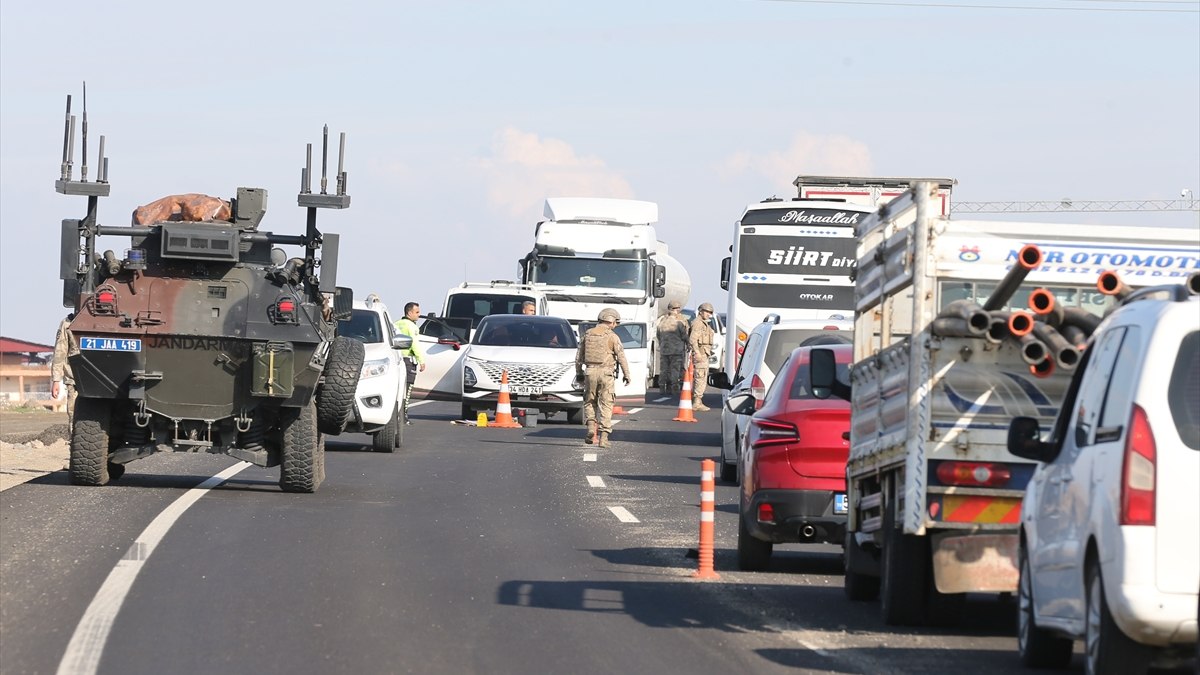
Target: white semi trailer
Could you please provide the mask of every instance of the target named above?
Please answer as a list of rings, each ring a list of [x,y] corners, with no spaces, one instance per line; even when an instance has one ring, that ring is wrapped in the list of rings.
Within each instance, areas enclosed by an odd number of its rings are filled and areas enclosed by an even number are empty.
[[[657,238],[658,207],[656,203],[634,200],[597,198],[550,198],[545,201],[544,219],[535,226],[534,247],[519,263],[521,281],[545,294],[548,315],[565,318],[577,327],[581,322],[595,321],[600,310],[608,306],[620,312],[627,358],[635,376],[630,385],[617,384],[617,403],[642,405],[648,387],[653,385],[659,369],[655,321],[674,299],[685,305],[691,290],[690,277],[684,267],[667,252],[667,245]]]

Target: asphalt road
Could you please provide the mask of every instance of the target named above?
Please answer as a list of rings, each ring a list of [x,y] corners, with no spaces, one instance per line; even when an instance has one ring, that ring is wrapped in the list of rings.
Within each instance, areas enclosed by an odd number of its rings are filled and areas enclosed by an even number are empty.
[[[416,408],[402,449],[393,455],[372,453],[365,435],[329,440],[326,481],[316,495],[283,494],[277,489],[277,470],[249,467],[195,501],[152,548],[131,546],[156,516],[191,488],[237,462],[216,455],[159,455],[132,463],[120,482],[101,488],[74,487],[60,471],[0,493],[0,673],[45,673],[57,670],[79,622],[116,566],[140,566],[104,640],[92,645],[101,673],[309,672],[530,673],[670,672],[997,673],[1018,671],[1013,633],[1015,605],[987,596],[971,597],[963,622],[949,629],[890,630],[881,624],[876,604],[849,603],[842,595],[839,548],[780,545],[767,573],[736,571],[736,486],[718,483],[715,564],[720,580],[693,580],[699,520],[699,460],[715,455],[719,429],[718,412],[702,413],[698,424],[673,423],[674,404],[654,404],[621,418],[608,451],[581,444],[582,428],[551,421],[526,429],[481,429],[450,424],[458,405],[432,404]]]

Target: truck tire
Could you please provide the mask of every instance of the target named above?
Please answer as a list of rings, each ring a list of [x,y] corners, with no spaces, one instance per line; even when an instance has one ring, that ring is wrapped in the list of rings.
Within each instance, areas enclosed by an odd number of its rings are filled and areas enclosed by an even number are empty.
[[[1150,648],[1134,641],[1121,631],[1113,619],[1107,603],[1099,563],[1093,558],[1087,570],[1087,598],[1084,653],[1086,673],[1098,675],[1137,675],[1146,672],[1153,655]]]
[[[401,430],[403,425],[400,419],[400,411],[399,404],[397,404],[387,424],[381,429],[372,435],[372,446],[374,451],[385,453],[392,453],[396,447],[399,447]]]
[[[738,521],[737,558],[739,569],[746,571],[761,571],[767,569],[773,550],[773,543],[765,542],[755,538],[750,534],[739,508]]]
[[[333,340],[325,367],[323,385],[317,390],[316,399],[317,421],[320,432],[332,435],[340,435],[344,430],[352,412],[355,393],[365,356],[365,348],[362,342],[345,336],[338,336]]]
[[[881,615],[885,625],[898,626],[915,626],[924,623],[927,586],[928,548],[923,538],[905,534],[897,527],[895,490],[893,490],[884,509],[884,548],[882,552],[882,572],[880,584]]]
[[[879,577],[869,575],[855,570],[860,557],[869,555],[855,542],[853,533],[847,532],[844,544],[843,562],[844,566],[844,592],[848,600],[858,602],[873,601],[880,596],[880,581]]]
[[[314,402],[300,408],[282,408],[280,412],[280,429],[282,433],[282,441],[279,484],[283,492],[314,493],[320,484],[323,471],[324,449],[316,422],[316,408]]]
[[[107,484],[110,478],[108,460],[111,423],[111,402],[107,400],[86,398],[81,397],[76,400],[69,453],[69,477],[71,483],[77,485],[98,486]]]
[[[584,421],[584,412],[583,408],[572,409],[567,411],[567,420],[569,424],[576,425],[583,425]],[[536,411],[532,411],[536,414]]]
[[[1068,666],[1072,658],[1073,640],[1059,636],[1051,632],[1038,627],[1035,622],[1031,572],[1024,541],[1022,541],[1019,550],[1018,617],[1018,650],[1021,664],[1029,668],[1047,668],[1060,669]]]

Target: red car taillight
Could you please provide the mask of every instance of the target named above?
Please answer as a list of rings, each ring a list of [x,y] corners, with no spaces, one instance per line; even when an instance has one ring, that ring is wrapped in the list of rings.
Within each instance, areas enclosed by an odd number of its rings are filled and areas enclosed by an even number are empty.
[[[998,487],[1007,484],[1011,478],[1011,470],[1003,464],[974,462],[944,461],[939,464],[936,470],[936,476],[944,485]]]
[[[1156,444],[1145,412],[1140,406],[1134,405],[1126,440],[1122,474],[1120,520],[1121,525],[1155,525],[1156,469]]]
[[[766,395],[766,386],[758,374],[754,374],[751,379],[749,390],[751,394],[755,399],[755,410],[761,409]]]
[[[794,424],[768,419],[751,418],[751,422],[758,430],[757,438],[752,442],[752,447],[757,448],[767,446],[793,443],[799,441],[798,429]]]
[[[759,523],[775,523],[775,518],[773,508],[770,503],[763,503],[759,505],[756,517]]]

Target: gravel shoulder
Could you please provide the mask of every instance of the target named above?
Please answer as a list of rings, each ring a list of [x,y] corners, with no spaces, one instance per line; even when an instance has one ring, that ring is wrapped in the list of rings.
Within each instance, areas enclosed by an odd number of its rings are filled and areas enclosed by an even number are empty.
[[[0,411],[0,492],[53,471],[66,470],[69,459],[67,418],[65,413]]]

